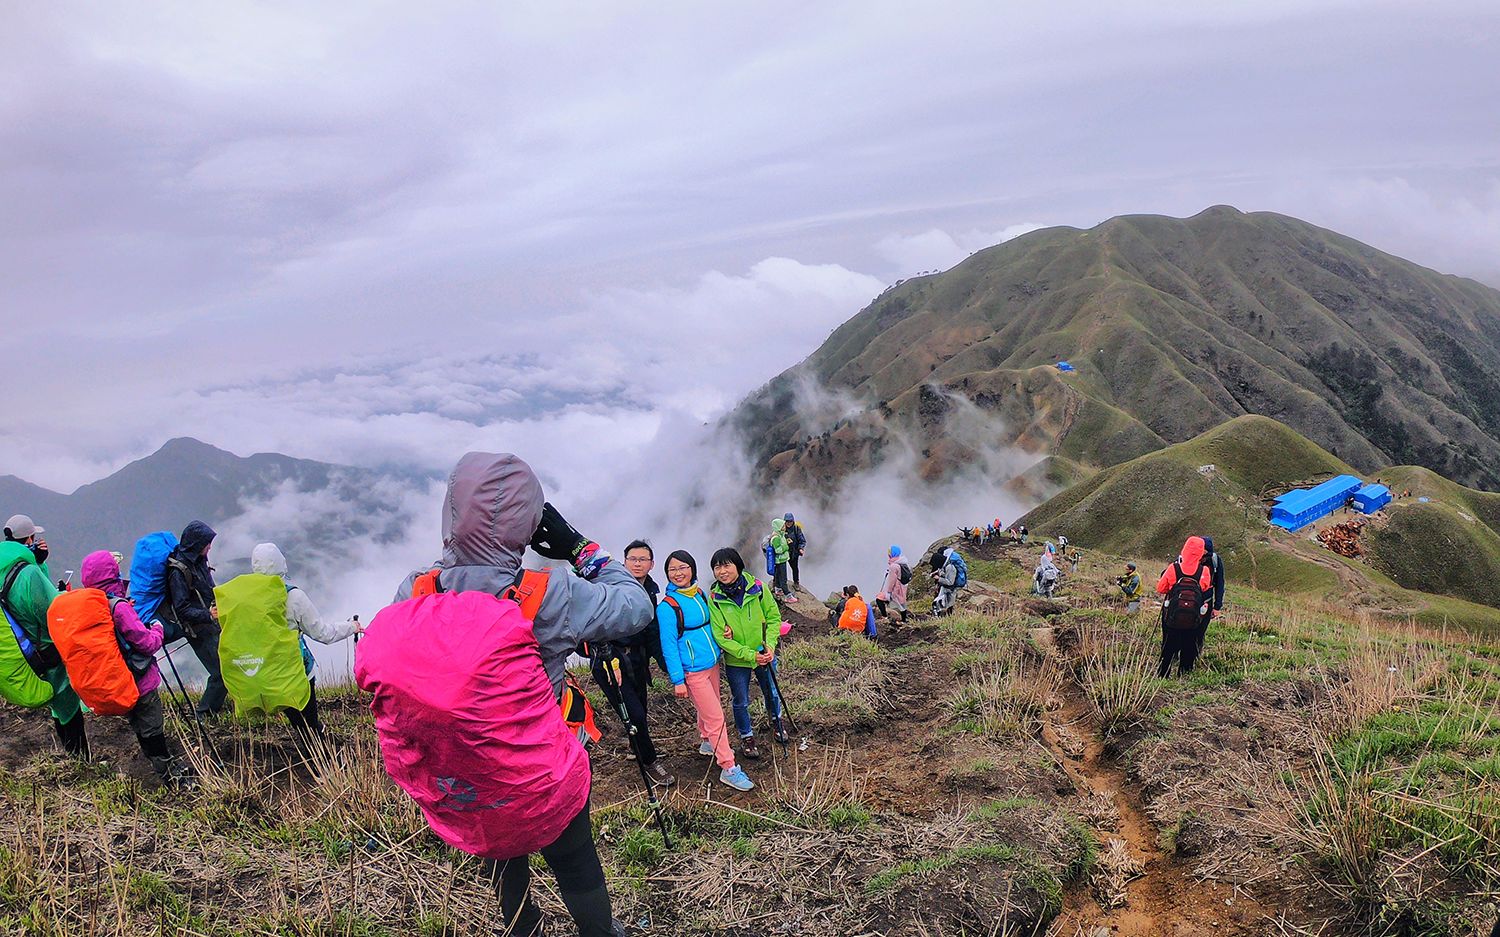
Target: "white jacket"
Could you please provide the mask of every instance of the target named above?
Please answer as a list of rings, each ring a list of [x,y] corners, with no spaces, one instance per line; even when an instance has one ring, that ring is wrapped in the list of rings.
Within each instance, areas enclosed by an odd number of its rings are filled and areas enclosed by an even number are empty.
[[[359,623],[352,620],[341,622],[324,622],[313,602],[300,587],[293,586],[287,591],[286,606],[286,615],[289,627],[320,643],[334,644],[347,638],[359,630]],[[287,560],[274,543],[260,543],[253,549],[251,559],[252,571],[259,574],[277,576],[285,581],[287,570]]]

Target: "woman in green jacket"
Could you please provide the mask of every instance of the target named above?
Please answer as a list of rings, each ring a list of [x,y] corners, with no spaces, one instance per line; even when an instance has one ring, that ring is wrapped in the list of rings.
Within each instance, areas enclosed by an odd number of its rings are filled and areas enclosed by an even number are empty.
[[[749,711],[751,676],[759,683],[778,743],[790,740],[782,721],[781,706],[772,679],[777,641],[780,635],[781,617],[777,603],[761,581],[745,572],[743,560],[737,550],[727,547],[717,551],[710,560],[715,580],[709,594],[710,613],[716,640],[722,650],[730,685],[734,720],[742,741],[741,753],[750,760],[759,758]]]

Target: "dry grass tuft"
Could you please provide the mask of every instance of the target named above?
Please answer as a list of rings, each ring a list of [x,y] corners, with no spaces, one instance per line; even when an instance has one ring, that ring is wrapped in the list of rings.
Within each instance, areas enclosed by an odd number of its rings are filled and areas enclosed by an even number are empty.
[[[1052,658],[1016,653],[981,663],[967,680],[959,684],[944,705],[948,714],[961,728],[982,736],[1010,739],[1038,737],[1045,721],[1045,715],[1064,678],[1061,668]]]
[[[1079,677],[1102,732],[1107,736],[1118,734],[1140,723],[1154,707],[1157,694],[1156,668],[1158,661],[1157,649],[1129,620],[1118,616],[1112,616],[1106,621],[1091,619],[1085,621],[1079,630],[1078,663]]]

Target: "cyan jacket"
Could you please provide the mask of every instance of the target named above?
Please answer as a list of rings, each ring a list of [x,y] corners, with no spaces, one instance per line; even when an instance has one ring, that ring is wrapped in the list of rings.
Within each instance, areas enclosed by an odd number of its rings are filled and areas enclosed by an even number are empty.
[[[681,609],[683,625],[680,638],[677,613],[665,599],[656,606],[656,621],[660,636],[663,655],[669,677],[674,685],[684,685],[686,673],[694,673],[708,670],[718,663],[721,653],[713,632],[711,617],[705,591],[698,587],[692,595],[683,594],[674,584],[668,584],[665,595],[676,602]]]

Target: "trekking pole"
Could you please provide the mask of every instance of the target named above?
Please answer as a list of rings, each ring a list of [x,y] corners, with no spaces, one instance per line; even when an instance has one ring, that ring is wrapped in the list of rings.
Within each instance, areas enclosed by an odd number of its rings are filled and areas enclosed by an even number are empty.
[[[792,718],[786,704],[786,700],[780,688],[775,668],[775,658],[774,653],[770,664],[764,665],[767,669],[773,689],[779,705],[781,717],[790,728],[792,732],[800,734],[795,722]],[[767,623],[762,621],[762,642],[758,650],[764,653],[767,642]],[[786,755],[790,737],[788,734],[788,741],[782,742],[783,754]]]
[[[162,651],[165,658],[181,692],[184,704],[190,711],[197,728],[201,743],[208,751],[219,766],[223,768],[223,761],[207,730],[200,713],[191,704],[191,700],[184,682],[181,678],[165,642],[162,647]]]
[[[630,717],[624,700],[620,672],[620,661],[613,645],[607,645],[611,654],[603,663],[606,691],[613,690],[615,708],[626,729],[629,743],[647,792],[648,801],[663,837],[665,847],[672,850],[673,844],[665,822],[660,803],[655,793],[655,786],[651,780],[640,750],[639,730]]]
[[[767,665],[772,685],[778,699],[780,706],[782,718],[786,721],[792,732],[800,734],[800,730],[797,726],[787,706],[785,697],[780,688],[775,668],[771,665]],[[783,743],[784,748],[787,743]]]

